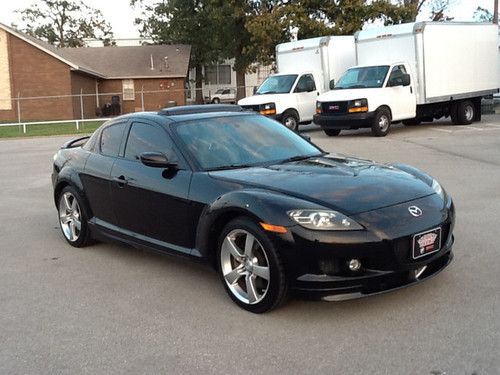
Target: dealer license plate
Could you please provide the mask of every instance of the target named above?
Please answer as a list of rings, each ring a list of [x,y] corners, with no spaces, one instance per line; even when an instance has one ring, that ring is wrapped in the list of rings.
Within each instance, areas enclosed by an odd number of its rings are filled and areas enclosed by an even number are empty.
[[[439,251],[441,247],[441,228],[436,228],[431,230],[413,235],[412,240],[413,247],[412,245],[413,258],[416,259],[435,252]]]

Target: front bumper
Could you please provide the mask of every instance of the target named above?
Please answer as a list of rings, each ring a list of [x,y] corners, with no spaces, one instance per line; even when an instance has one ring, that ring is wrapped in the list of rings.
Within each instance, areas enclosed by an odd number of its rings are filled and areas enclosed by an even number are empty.
[[[371,127],[373,120],[375,116],[375,112],[367,112],[363,113],[339,114],[315,114],[313,117],[313,122],[318,125],[325,129],[337,129],[341,130],[348,129],[356,129],[366,127]]]
[[[404,212],[408,212],[408,202],[351,216],[367,229],[362,231],[332,232],[312,231],[299,226],[289,227],[290,231],[278,246],[284,256],[291,289],[301,297],[312,299],[341,300],[371,295],[406,287],[430,278],[446,268],[453,258],[452,248],[454,241],[453,233],[455,218],[454,205],[450,199],[446,204],[440,203],[440,199],[436,194],[412,201],[426,213],[415,220],[411,215],[403,216]],[[437,228],[441,228],[440,250],[414,259],[413,248],[413,235]],[[357,271],[350,271],[348,264],[354,258],[361,262],[361,269]]]

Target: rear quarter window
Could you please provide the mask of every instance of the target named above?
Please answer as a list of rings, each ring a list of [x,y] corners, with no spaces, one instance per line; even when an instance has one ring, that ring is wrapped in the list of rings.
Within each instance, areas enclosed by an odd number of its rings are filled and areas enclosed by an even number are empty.
[[[125,126],[125,122],[108,126],[102,130],[101,135],[100,145],[101,153],[105,155],[115,157],[119,154],[124,130]]]

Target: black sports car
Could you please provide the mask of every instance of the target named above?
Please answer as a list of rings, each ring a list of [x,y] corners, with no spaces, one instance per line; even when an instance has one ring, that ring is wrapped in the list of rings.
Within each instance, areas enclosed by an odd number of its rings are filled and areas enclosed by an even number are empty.
[[[276,307],[293,291],[307,296],[333,300],[373,294],[409,285],[431,277],[446,267],[452,259],[453,230],[455,214],[452,200],[437,181],[416,168],[400,164],[387,165],[350,157],[327,154],[304,138],[271,119],[228,105],[174,107],[155,113],[142,113],[122,116],[105,123],[89,137],[68,142],[55,154],[52,178],[61,229],[67,241],[74,247],[86,246],[94,239],[117,239],[137,247],[202,259],[214,265],[229,296],[241,307],[252,312],[260,313]]]

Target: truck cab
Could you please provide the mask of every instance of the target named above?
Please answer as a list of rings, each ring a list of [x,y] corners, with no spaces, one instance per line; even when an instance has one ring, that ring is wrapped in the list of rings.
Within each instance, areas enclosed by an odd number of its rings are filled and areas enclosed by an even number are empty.
[[[316,101],[320,93],[319,89],[321,84],[318,73],[310,72],[302,72],[300,73],[282,73],[269,76],[259,87],[253,96],[242,99],[237,103],[243,107],[273,118],[281,122],[288,127],[296,131],[299,123],[307,123],[312,121],[315,110]]]
[[[338,135],[342,129],[356,129],[370,126],[374,135],[383,136],[388,133],[391,122],[414,118],[416,117],[416,94],[414,77],[410,65],[406,62],[398,62],[388,65],[355,66],[347,70],[332,90],[319,96],[317,101],[314,122],[322,127],[326,134],[331,136]]]

